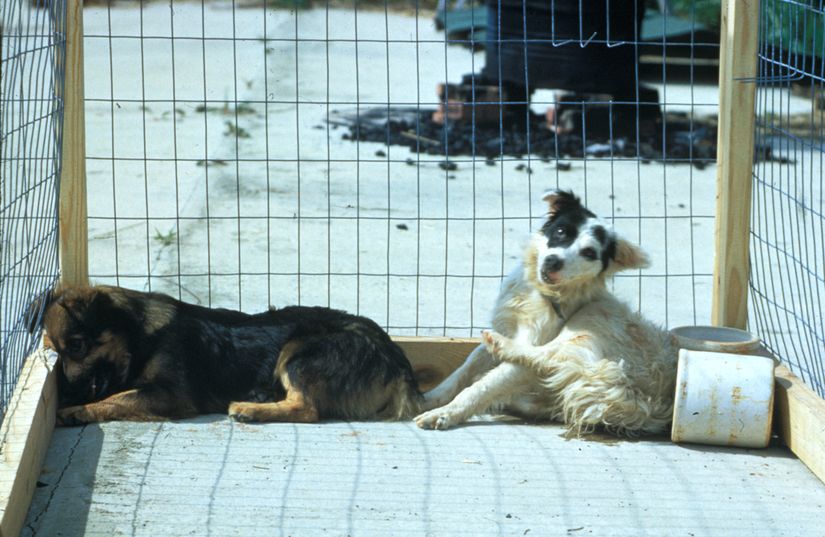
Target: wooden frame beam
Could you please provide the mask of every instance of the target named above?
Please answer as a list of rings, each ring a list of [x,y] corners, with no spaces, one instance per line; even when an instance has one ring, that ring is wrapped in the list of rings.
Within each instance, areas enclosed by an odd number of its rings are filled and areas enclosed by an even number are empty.
[[[0,429],[0,537],[17,537],[24,524],[54,427],[57,402],[56,382],[47,351],[40,350],[27,358],[7,409],[7,413]]]
[[[436,386],[454,370],[460,366],[466,358],[480,343],[480,338],[449,338],[394,337],[393,340],[401,346],[412,365],[421,390],[428,391]]]
[[[715,229],[715,252],[712,307],[712,324],[745,329],[747,321],[747,301],[749,270],[749,243],[755,112],[755,96],[757,67],[759,0],[723,0],[721,16],[719,90],[719,108],[717,162],[717,189]]]
[[[65,58],[63,65],[64,85],[59,95],[63,100],[63,118],[60,183],[58,215],[59,219],[59,262],[62,285],[84,285],[88,283],[88,246],[85,147],[84,79],[83,56],[83,0],[67,0],[64,25],[66,33]]]
[[[774,421],[775,427],[783,441],[796,456],[825,484],[825,401],[810,389],[806,384],[783,365],[776,367],[776,389],[774,401]]]

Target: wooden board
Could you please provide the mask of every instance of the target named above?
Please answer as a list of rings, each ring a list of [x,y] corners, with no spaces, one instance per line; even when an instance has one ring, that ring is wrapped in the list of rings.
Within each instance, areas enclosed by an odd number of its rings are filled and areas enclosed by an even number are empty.
[[[755,99],[757,60],[759,0],[722,0],[719,81],[719,112],[717,158],[717,199],[715,227],[716,246],[715,251],[712,305],[712,324],[745,329],[747,321],[747,300],[749,264],[750,210],[754,145]]]
[[[82,0],[68,0],[66,8],[66,54],[64,67],[65,79],[62,95],[64,104],[62,141],[59,208],[59,252],[61,283],[68,285],[83,285],[88,283],[88,247],[85,148],[85,130],[84,93]]]
[[[431,338],[409,337],[396,337],[392,339],[401,346],[411,363],[421,390],[426,391],[434,387],[464,362],[465,359],[480,342],[478,338]]]
[[[825,484],[825,401],[821,398],[783,365],[778,365],[775,371],[776,383],[774,421],[781,437],[787,447]]]
[[[25,520],[54,426],[57,396],[55,380],[46,350],[41,350],[28,357],[24,365],[16,387],[8,406],[8,411],[0,430],[0,537],[13,537],[18,535]]]

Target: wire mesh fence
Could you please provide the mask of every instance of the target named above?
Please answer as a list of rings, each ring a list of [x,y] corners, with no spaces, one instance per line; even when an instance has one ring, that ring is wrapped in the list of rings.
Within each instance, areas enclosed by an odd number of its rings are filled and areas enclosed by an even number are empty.
[[[597,213],[652,254],[653,267],[616,278],[615,290],[652,317],[669,326],[709,321],[711,301],[717,38],[718,16],[704,22],[693,6],[664,10],[642,3],[596,2],[583,10],[579,1],[499,1],[473,5],[357,0],[350,2],[104,2],[85,9],[86,88],[90,274],[93,281],[166,292],[192,302],[250,310],[292,303],[327,305],[368,315],[397,335],[475,335],[485,327],[501,278],[518,264],[522,245],[544,214],[540,195],[550,187],[573,189]]]
[[[57,194],[62,124],[62,61],[66,34],[62,25],[64,5],[61,1],[50,2],[48,9],[39,8],[36,2],[8,0],[0,8],[0,127],[1,172],[0,180],[0,417],[4,414],[24,359],[39,339],[28,331],[29,317],[41,313],[28,311],[33,298],[53,285],[57,278]]]
[[[769,148],[782,157],[780,161],[758,162],[754,169],[752,216],[751,323],[766,344],[821,395],[825,397],[825,317],[823,307],[825,299],[825,210],[823,172],[825,133],[825,11],[820,1],[763,0],[761,4],[756,136],[758,147]]]
[[[485,326],[501,278],[517,265],[523,240],[542,218],[541,192],[554,186],[575,190],[590,208],[651,253],[652,268],[616,278],[614,290],[663,325],[706,323],[710,318],[719,7],[673,0],[658,5],[597,2],[584,11],[578,1],[497,0],[475,5],[405,1],[216,3],[193,1],[100,3],[85,8],[85,40],[90,271],[93,281],[166,292],[192,302],[252,310],[292,303],[329,305],[368,315],[395,334],[474,335]],[[778,0],[762,3],[753,231],[751,328],[801,376],[823,394],[823,213],[822,209],[823,9],[818,3]],[[2,399],[6,401],[23,357],[34,342],[24,329],[28,303],[57,279],[55,198],[59,157],[63,3],[8,2],[3,5],[2,70]]]

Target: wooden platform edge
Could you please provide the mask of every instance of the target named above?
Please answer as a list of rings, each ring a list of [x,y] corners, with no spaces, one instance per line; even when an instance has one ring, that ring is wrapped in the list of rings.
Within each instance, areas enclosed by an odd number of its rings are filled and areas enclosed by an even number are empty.
[[[794,454],[801,461],[825,484],[825,401],[784,365],[778,365],[775,370],[775,396],[774,421],[778,432],[782,440]]]
[[[17,537],[24,524],[51,437],[54,425],[57,402],[56,383],[48,351],[40,349],[27,358],[9,404],[6,416],[0,429],[0,537]]]
[[[393,339],[404,351],[413,368],[421,390],[426,391],[433,388],[463,363],[465,359],[480,342],[477,338],[418,337],[394,337]]]

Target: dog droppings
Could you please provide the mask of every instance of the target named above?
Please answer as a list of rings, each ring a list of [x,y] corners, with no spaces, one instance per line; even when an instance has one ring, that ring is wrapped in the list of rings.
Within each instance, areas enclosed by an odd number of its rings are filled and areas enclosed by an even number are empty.
[[[386,152],[382,150],[378,150],[375,152],[375,156],[380,157],[386,157]]]
[[[407,225],[403,223],[395,225],[397,226],[395,227],[400,230],[407,230],[409,229]]]
[[[571,163],[567,162],[559,162],[556,164],[556,168],[560,171],[569,171],[572,167]]]
[[[449,171],[453,171],[457,169],[457,165],[453,162],[449,161],[441,161],[438,165],[442,170]]]
[[[416,161],[411,158],[407,158],[405,161],[406,164],[411,166],[415,165]]]
[[[618,131],[602,128],[588,123],[585,137],[580,128],[562,132],[555,132],[547,127],[546,118],[541,114],[530,114],[527,121],[523,119],[487,124],[464,121],[440,124],[433,121],[433,110],[407,107],[331,111],[327,121],[334,125],[345,127],[348,131],[341,137],[346,140],[369,141],[407,147],[414,152],[436,155],[459,155],[493,157],[504,155],[522,155],[531,154],[544,159],[599,157],[627,157],[639,159],[644,163],[659,162],[690,164],[702,169],[716,160],[717,119],[712,116],[697,116],[682,112],[667,112],[651,124],[652,128],[641,129],[639,133],[633,128]],[[768,146],[756,148],[755,159],[761,161],[791,162],[781,157],[775,157]]]

